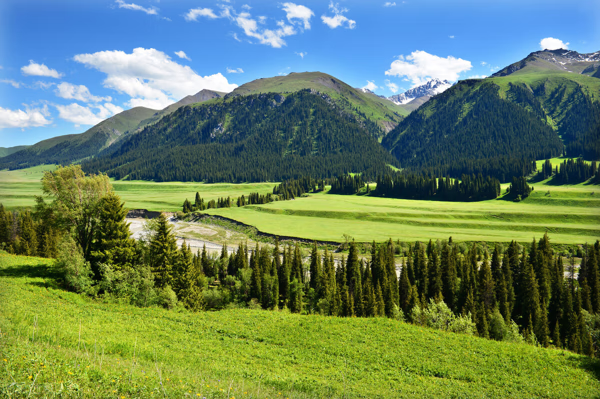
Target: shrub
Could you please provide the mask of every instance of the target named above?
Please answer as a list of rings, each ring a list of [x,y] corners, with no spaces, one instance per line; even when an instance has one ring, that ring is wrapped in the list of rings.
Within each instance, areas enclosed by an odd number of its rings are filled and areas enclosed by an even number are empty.
[[[169,284],[159,291],[158,297],[159,299],[159,304],[168,309],[172,309],[177,306],[177,302],[178,302],[176,293],[173,290]]]
[[[54,266],[55,270],[62,278],[67,288],[78,293],[88,293],[93,283],[91,266],[84,258],[80,248],[71,237],[67,235],[60,242],[58,248],[58,256]]]
[[[414,306],[411,312],[411,319],[413,323],[445,331],[449,331],[459,333],[470,335],[473,335],[476,329],[475,325],[472,321],[470,314],[466,316],[455,316],[453,313],[443,301],[435,302],[432,298],[426,309],[422,309],[418,306]]]

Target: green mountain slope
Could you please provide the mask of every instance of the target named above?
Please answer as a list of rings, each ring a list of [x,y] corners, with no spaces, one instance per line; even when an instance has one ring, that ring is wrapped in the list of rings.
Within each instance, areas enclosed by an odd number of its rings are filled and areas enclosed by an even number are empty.
[[[242,85],[226,96],[228,98],[260,93],[289,93],[309,89],[326,94],[334,101],[337,106],[361,119],[368,119],[376,123],[382,131],[379,136],[383,135],[391,130],[405,116],[409,113],[406,109],[376,95],[364,92],[351,86],[332,76],[321,72],[305,72],[301,73],[290,73],[289,75],[260,79]]]
[[[42,141],[23,150],[12,154],[0,160],[0,168],[20,168],[33,166],[41,164],[66,164],[92,156],[107,147],[129,131],[135,129],[141,121],[152,116],[157,111],[148,108],[136,107],[118,114],[96,125],[83,133],[60,136]]]
[[[3,157],[7,156],[27,148],[30,146],[24,145],[20,146],[8,147],[0,147],[0,158]]]
[[[335,101],[326,94],[303,90],[285,95],[275,93],[248,95],[235,95],[203,104],[183,107],[124,140],[117,149],[109,148],[96,158],[82,165],[88,171],[105,171],[112,177],[161,181],[175,180],[184,181],[227,181],[231,182],[250,181],[274,181],[301,176],[326,177],[349,172],[381,171],[387,168],[386,164],[397,165],[395,159],[380,146],[374,137],[373,131],[380,129],[368,120],[358,121],[354,114],[340,110]]]
[[[442,173],[460,174],[481,171],[486,160],[501,164],[511,163],[510,159],[542,159],[561,154],[564,150],[570,156],[582,155],[589,159],[599,159],[600,97],[600,80],[583,74],[560,71],[553,67],[540,68],[542,61],[535,63],[524,59],[524,67],[517,69],[508,67],[498,76],[482,80],[469,80],[460,82],[440,95],[436,96],[412,113],[384,138],[382,144],[395,155],[403,167],[416,169],[432,168]],[[579,63],[579,69],[585,70]]]

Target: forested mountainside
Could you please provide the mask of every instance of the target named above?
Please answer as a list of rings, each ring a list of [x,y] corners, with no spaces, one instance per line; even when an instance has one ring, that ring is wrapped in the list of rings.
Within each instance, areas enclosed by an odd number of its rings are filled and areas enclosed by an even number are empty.
[[[481,80],[465,80],[433,98],[405,119],[383,139],[382,143],[399,161],[403,168],[434,170],[436,174],[448,173],[457,177],[464,173],[487,172],[505,181],[511,178],[515,163],[519,168],[526,167],[532,160],[554,157],[565,153],[570,156],[583,156],[589,159],[598,159],[598,149],[600,122],[600,106],[597,100],[600,93],[600,85],[597,79],[582,75],[574,79],[571,74],[559,72],[550,74],[524,74]],[[487,160],[498,166],[491,171]]]
[[[125,139],[116,151],[108,150],[96,158],[82,164],[87,172],[106,171],[111,177],[163,181],[173,180],[214,182],[273,181],[311,175],[316,178],[330,177],[350,172],[364,172],[373,176],[386,170],[386,164],[397,165],[397,161],[379,145],[372,132],[380,129],[370,120],[357,121],[355,115],[339,109],[330,96],[309,89],[285,95],[274,93],[231,97],[206,104],[183,107],[140,132]]]

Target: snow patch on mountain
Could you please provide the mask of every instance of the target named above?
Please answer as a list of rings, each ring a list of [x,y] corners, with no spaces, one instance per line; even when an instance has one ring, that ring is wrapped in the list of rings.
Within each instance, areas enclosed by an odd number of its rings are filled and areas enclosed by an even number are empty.
[[[406,92],[389,97],[388,99],[398,105],[406,104],[418,98],[426,96],[433,96],[439,94],[443,92],[452,86],[452,83],[446,80],[442,80],[435,78],[422,85],[406,91]]]

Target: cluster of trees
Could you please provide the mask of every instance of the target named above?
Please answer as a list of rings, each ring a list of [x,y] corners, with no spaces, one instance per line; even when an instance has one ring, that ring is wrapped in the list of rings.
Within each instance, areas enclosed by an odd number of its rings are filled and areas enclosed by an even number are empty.
[[[12,253],[20,255],[35,256],[50,258],[56,257],[57,253],[57,247],[60,237],[59,231],[54,227],[45,213],[33,212],[29,210],[20,211],[16,210],[11,212],[5,210],[3,205],[0,203],[0,248]]]
[[[358,193],[366,185],[359,173],[354,175],[345,175],[339,176],[331,180],[331,188],[329,193],[334,194],[341,194],[350,195]]]
[[[303,194],[312,192],[314,193],[324,191],[326,183],[323,179],[316,180],[310,177],[302,177],[297,179],[290,179],[285,181],[274,187],[273,194],[276,195],[285,200],[289,200],[303,195]]]
[[[475,175],[479,174],[496,178],[502,183],[510,182],[511,176],[526,176],[532,173],[536,170],[536,161],[520,158],[513,158],[501,156],[485,159],[465,159],[454,161],[448,164],[441,165],[434,167],[423,167],[419,169],[421,173],[431,177],[436,176],[447,176],[459,178],[463,175]]]
[[[510,185],[507,189],[507,192],[510,193],[511,197],[514,197],[514,201],[518,202],[528,197],[534,188],[528,185],[526,177],[520,176],[522,177],[513,177],[512,181]]]
[[[376,188],[372,191],[372,195],[393,198],[418,199],[434,199],[446,201],[476,201],[497,198],[501,192],[499,180],[489,176],[484,178],[481,174],[474,176],[463,175],[460,181],[449,177],[444,178],[428,177],[425,175],[409,173],[395,173],[378,176]]]
[[[446,175],[450,172],[452,177],[458,177],[464,173],[480,173],[493,176],[503,181],[525,173],[514,173],[514,167],[499,159],[522,159],[517,168],[532,168],[532,160],[550,158],[560,155],[563,151],[563,144],[559,136],[546,122],[546,117],[541,118],[534,110],[538,110],[543,113],[538,100],[526,92],[525,88],[515,88],[511,92],[520,97],[518,103],[500,97],[497,84],[467,80],[460,83],[434,98],[407,117],[382,140],[382,145],[394,154],[404,169],[420,170],[422,168],[431,169],[437,176]],[[487,170],[478,169],[495,159],[503,164],[496,165],[501,169],[494,174]]]
[[[398,166],[398,161],[380,145],[369,130],[371,125],[358,122],[355,116],[333,107],[319,95],[304,90],[284,96],[275,93],[235,97],[223,102],[206,104],[195,107],[183,107],[140,132],[125,139],[120,145],[82,164],[86,172],[105,171],[110,177],[162,181],[249,182],[263,181],[281,181],[307,176],[322,178],[332,177],[352,171],[370,172],[374,175],[386,169],[388,164]]]
[[[186,198],[182,206],[183,213],[187,213],[215,208],[230,208],[233,206],[241,207],[246,205],[257,204],[264,204],[272,202],[276,200],[269,192],[265,195],[258,193],[250,193],[248,197],[242,195],[235,200],[233,200],[229,197],[220,197],[216,200],[211,200],[206,203],[204,201],[200,196],[199,192],[196,193],[195,201],[193,204]]]
[[[595,160],[591,163],[585,162],[582,158],[578,158],[575,160],[571,159],[565,160],[560,165],[556,167],[554,177],[552,181],[561,184],[574,184],[582,182],[592,178],[594,183],[600,183],[600,171]]]

